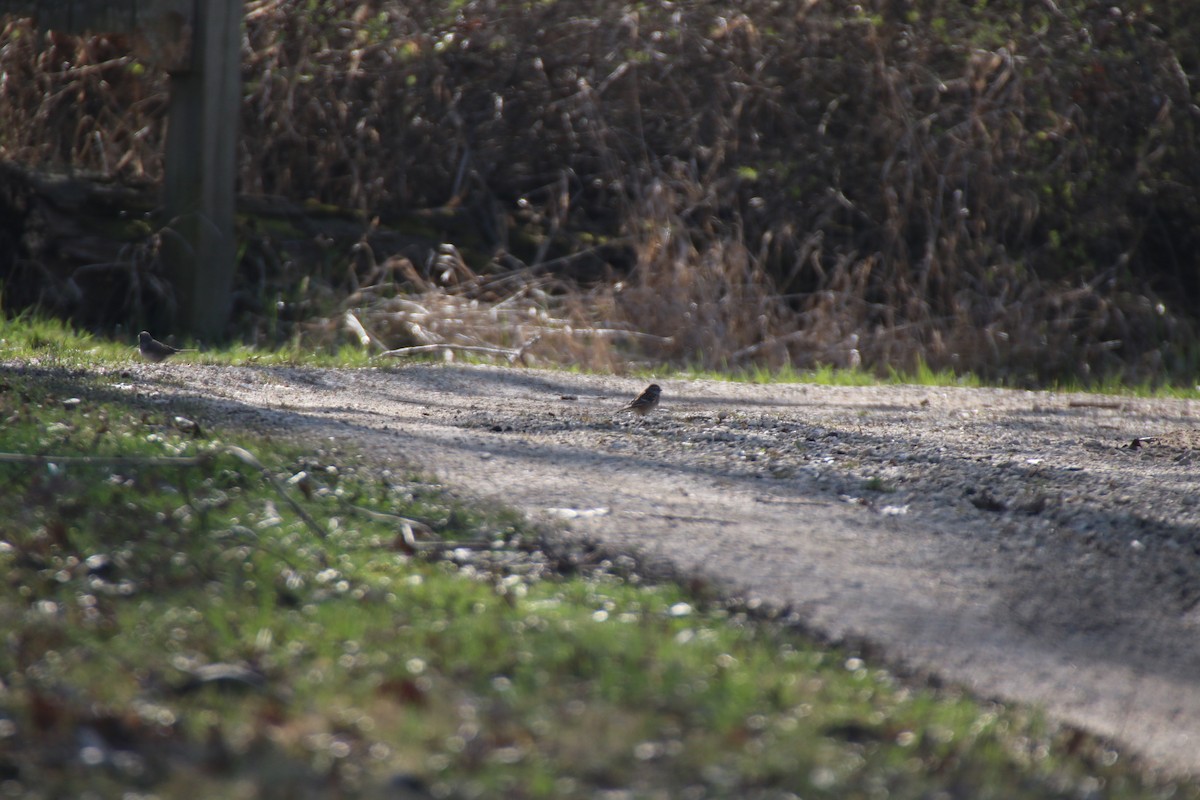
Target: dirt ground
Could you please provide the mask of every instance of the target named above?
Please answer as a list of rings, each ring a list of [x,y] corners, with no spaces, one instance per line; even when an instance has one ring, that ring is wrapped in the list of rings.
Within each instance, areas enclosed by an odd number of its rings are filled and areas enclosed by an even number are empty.
[[[899,668],[928,672],[984,695],[1039,704],[1053,716],[1111,738],[1169,771],[1200,774],[1200,496],[1197,491],[1200,403],[1014,391],[891,386],[862,388],[663,380],[662,408],[643,420],[616,412],[646,384],[623,378],[483,367],[419,365],[357,371],[200,367],[181,362],[124,369],[120,388],[154,402],[197,409],[205,427],[250,426],[362,453],[368,461],[417,467],[472,495],[566,523],[567,533],[664,561],[739,594],[789,609],[821,635],[871,649]]]

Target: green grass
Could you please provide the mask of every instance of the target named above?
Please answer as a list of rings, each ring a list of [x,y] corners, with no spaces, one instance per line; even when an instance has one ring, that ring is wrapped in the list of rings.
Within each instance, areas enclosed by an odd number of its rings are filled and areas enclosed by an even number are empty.
[[[891,369],[884,376],[859,368],[842,368],[826,365],[813,369],[797,369],[788,365],[778,370],[759,367],[743,368],[721,371],[692,368],[676,370],[668,367],[640,369],[636,374],[648,378],[669,378],[673,377],[767,384],[774,383],[803,383],[833,386],[914,385],[918,386],[980,388],[986,387],[1024,389],[1029,387],[997,383],[989,383],[972,374],[959,374],[949,370],[934,370],[923,362],[912,372]],[[1200,399],[1200,385],[1176,385],[1150,381],[1134,384],[1124,383],[1114,376],[1104,380],[1089,383],[1075,382],[1060,382],[1043,387],[1044,391],[1068,393],[1085,393],[1152,398]]]
[[[35,313],[25,313],[0,322],[0,359],[21,361],[42,366],[75,369],[103,366],[117,366],[139,360],[136,331],[130,331],[126,342],[102,337],[76,330],[60,320]],[[312,348],[294,338],[270,350],[238,343],[218,348],[202,348],[175,356],[175,359],[199,364],[232,365],[343,367],[350,368],[382,363],[370,360],[370,353],[347,344],[334,348]],[[197,348],[197,343],[188,341],[175,341],[175,347]]]
[[[393,797],[401,785],[425,787],[435,797],[584,798],[622,789],[627,797],[767,798],[1070,797],[1200,797],[1195,788],[1155,783],[1099,742],[1047,724],[1034,711],[978,702],[956,691],[918,688],[849,653],[817,646],[783,625],[753,617],[738,607],[610,570],[562,576],[527,545],[537,537],[515,514],[469,507],[442,488],[407,474],[363,465],[355,456],[236,436],[198,419],[208,438],[191,438],[173,419],[180,410],[129,406],[101,380],[58,368],[40,376],[0,369],[0,452],[60,456],[35,463],[0,463],[0,631],[0,780],[7,796],[302,797]],[[397,539],[396,515],[420,521],[441,540],[483,543],[488,549],[453,559],[409,552]],[[256,469],[226,451],[234,442],[253,451],[325,533],[315,533]],[[69,456],[141,458],[126,463],[66,461]],[[163,458],[205,456],[187,467]]]
[[[649,368],[638,371],[638,375],[648,378],[667,378],[674,377],[764,384],[779,383],[804,383],[834,386],[874,386],[886,384],[912,384],[934,386],[978,387],[984,385],[973,376],[957,375],[949,371],[935,371],[922,364],[917,371],[911,374],[893,370],[883,377],[861,368],[843,368],[825,365],[812,369],[797,369],[789,365],[779,369],[770,369],[758,366],[717,371],[693,367],[677,370],[669,368]]]

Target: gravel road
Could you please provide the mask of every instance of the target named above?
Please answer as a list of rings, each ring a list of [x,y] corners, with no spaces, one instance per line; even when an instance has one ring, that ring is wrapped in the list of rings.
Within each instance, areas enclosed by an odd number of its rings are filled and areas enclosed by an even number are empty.
[[[739,384],[665,379],[661,409],[644,419],[615,412],[647,383],[614,377],[481,367],[419,365],[373,370],[202,367],[181,363],[131,366],[124,390],[167,405],[181,394],[201,405],[206,428],[240,425],[282,432],[316,443],[330,436],[372,461],[416,466],[478,497],[567,522],[567,536],[583,536],[671,563],[739,593],[798,611],[810,627],[834,640],[868,645],[895,665],[934,674],[986,696],[1040,704],[1053,716],[1108,737],[1170,771],[1200,774],[1200,494],[1197,490],[1200,403],[983,389]]]

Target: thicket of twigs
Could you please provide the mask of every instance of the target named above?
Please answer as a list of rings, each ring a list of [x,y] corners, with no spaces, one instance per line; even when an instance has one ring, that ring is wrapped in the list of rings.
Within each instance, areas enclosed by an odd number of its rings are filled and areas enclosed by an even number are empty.
[[[387,347],[441,340],[502,346],[519,355],[609,365],[631,357],[715,366],[849,364],[906,369],[923,362],[1021,383],[1062,377],[1191,378],[1200,283],[1200,110],[1196,103],[1200,21],[1181,4],[1068,0],[924,0],[609,3],[604,0],[445,3],[335,0],[314,4],[248,1],[240,180],[243,193],[318,199],[430,235],[429,258],[367,252],[367,235],[346,257],[347,270],[322,273],[352,316],[367,338]],[[165,89],[163,77],[140,72],[107,40],[45,39],[18,21],[7,27],[0,56],[3,155],[29,162],[87,168],[129,177],[159,178]],[[303,267],[282,260],[273,269],[284,283]]]

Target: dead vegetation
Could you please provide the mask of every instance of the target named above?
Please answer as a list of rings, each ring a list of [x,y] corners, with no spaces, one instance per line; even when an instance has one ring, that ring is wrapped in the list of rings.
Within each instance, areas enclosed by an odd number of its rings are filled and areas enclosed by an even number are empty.
[[[358,236],[323,247],[311,262],[291,258],[280,238],[248,233],[252,299],[293,298],[301,275],[325,298],[298,314],[311,331],[345,330],[379,349],[445,343],[501,349],[506,356],[612,367],[631,358],[718,367],[835,364],[911,370],[919,362],[1019,383],[1104,376],[1136,381],[1193,378],[1200,218],[1200,112],[1194,100],[1196,22],[1171,5],[1003,0],[982,5],[954,1],[751,3],[468,2],[458,5],[332,0],[316,6],[262,0],[248,3],[240,187],[247,196],[313,199],[426,241],[419,253],[379,250],[363,259]],[[125,179],[160,179],[165,78],[140,70],[108,40],[47,37],[11,20],[2,41],[0,154],[27,163],[87,170]],[[23,232],[9,228],[17,253]]]

